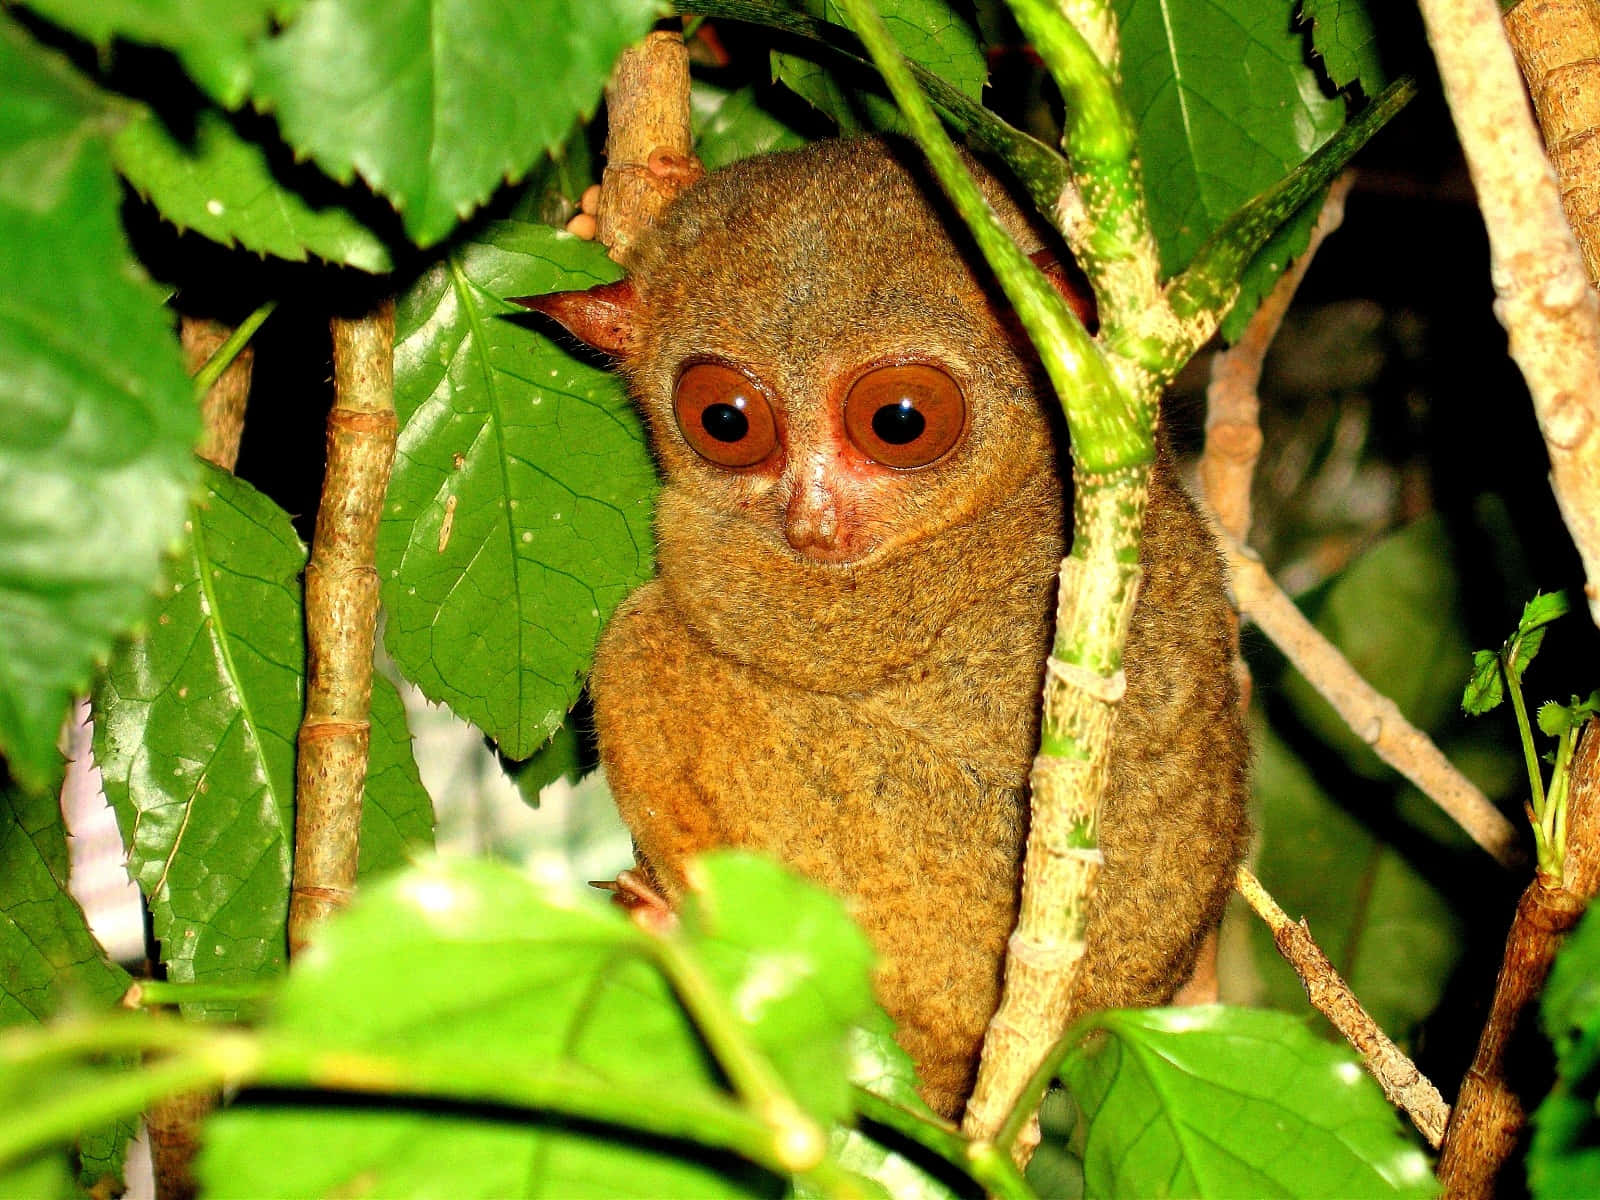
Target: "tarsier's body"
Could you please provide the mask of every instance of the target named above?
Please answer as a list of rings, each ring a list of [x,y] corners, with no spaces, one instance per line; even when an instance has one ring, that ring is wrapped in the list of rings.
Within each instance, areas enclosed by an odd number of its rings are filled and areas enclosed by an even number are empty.
[[[657,515],[659,575],[619,607],[601,642],[591,682],[603,764],[646,873],[669,901],[682,891],[687,857],[727,844],[767,851],[844,897],[881,954],[877,985],[937,1109],[954,1115],[969,1090],[981,1036],[998,1000],[1002,955],[1016,912],[1029,769],[1064,530],[1062,483],[1039,368],[925,194],[929,181],[878,142],[851,142],[745,161],[690,187],[632,255],[616,312],[567,321],[616,353],[648,419],[665,478]],[[1245,738],[1235,704],[1221,567],[1203,524],[1162,463],[1155,472],[1142,554],[1146,576],[1126,652],[1127,677],[1100,831],[1105,857],[1077,994],[1078,1009],[1163,1002],[1187,975],[1202,937],[1215,925],[1244,841]],[[934,399],[909,426],[877,413],[902,378]],[[955,417],[934,411],[947,378],[960,390]],[[723,411],[737,390],[744,426]]]

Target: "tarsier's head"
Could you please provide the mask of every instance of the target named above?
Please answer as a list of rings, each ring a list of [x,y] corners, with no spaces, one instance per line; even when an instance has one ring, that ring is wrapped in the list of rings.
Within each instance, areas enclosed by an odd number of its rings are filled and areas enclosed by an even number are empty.
[[[813,593],[887,570],[911,548],[923,550],[1009,502],[1030,478],[1052,474],[1054,455],[1037,366],[964,233],[913,147],[874,139],[818,143],[804,149],[747,159],[708,175],[685,191],[631,253],[621,283],[525,301],[562,321],[577,336],[616,356],[648,420],[666,483],[658,509],[662,575],[705,570],[704,559],[792,577]],[[1038,244],[1016,208],[987,176],[984,187],[1020,239]]]

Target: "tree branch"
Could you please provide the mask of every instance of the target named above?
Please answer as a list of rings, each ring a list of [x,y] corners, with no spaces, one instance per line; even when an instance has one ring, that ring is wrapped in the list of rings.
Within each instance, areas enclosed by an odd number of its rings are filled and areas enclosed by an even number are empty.
[[[1584,563],[1590,615],[1600,625],[1600,388],[1600,300],[1589,285],[1574,236],[1562,212],[1554,174],[1544,155],[1495,0],[1418,0],[1488,233],[1497,313],[1508,332],[1510,353],[1525,377],[1551,461],[1553,492]]]
[[[388,299],[358,318],[335,317],[332,322],[336,396],[328,421],[326,473],[305,581],[307,640],[306,707],[298,738],[295,851],[288,927],[291,955],[307,945],[319,921],[348,902],[355,884],[370,731],[370,698],[379,583],[374,559],[379,520],[395,451],[397,425],[393,391],[394,308]]]
[[[1475,785],[1457,770],[1424,733],[1407,721],[1393,701],[1365,682],[1339,651],[1300,612],[1291,598],[1278,587],[1255,554],[1224,535],[1222,541],[1229,563],[1241,612],[1252,618],[1350,727],[1386,762],[1418,787],[1503,866],[1514,867],[1525,861],[1514,828]]]
[[[1362,1057],[1365,1065],[1392,1104],[1403,1110],[1433,1148],[1439,1147],[1450,1113],[1437,1088],[1379,1028],[1312,937],[1305,921],[1292,922],[1247,867],[1239,868],[1235,887],[1271,930],[1278,950],[1296,971],[1312,1005],[1330,1021]]]
[[[1463,1080],[1442,1148],[1437,1172],[1447,1197],[1492,1199],[1499,1170],[1515,1150],[1526,1121],[1526,1106],[1545,1090],[1548,1080],[1527,1087],[1525,1065],[1549,1060],[1534,1018],[1536,1005],[1558,951],[1600,887],[1600,740],[1592,720],[1583,732],[1570,767],[1566,856],[1561,880],[1538,874],[1522,895],[1509,932],[1489,1014],[1471,1066]]]

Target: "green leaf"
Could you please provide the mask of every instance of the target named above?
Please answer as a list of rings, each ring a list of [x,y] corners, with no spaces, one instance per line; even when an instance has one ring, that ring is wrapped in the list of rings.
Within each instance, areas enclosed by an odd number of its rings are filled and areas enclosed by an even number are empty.
[[[339,206],[333,185],[304,166],[283,174],[269,162],[267,144],[241,136],[231,119],[208,107],[199,112],[192,137],[180,142],[156,114],[147,111],[124,127],[112,145],[118,167],[140,195],[154,205],[164,218],[182,230],[190,230],[221,243],[292,261],[304,261],[312,257],[374,273],[389,271],[394,266],[387,246],[347,209]],[[321,192],[324,197],[314,202],[306,197]]]
[[[1511,653],[1508,670],[1514,685],[1520,685],[1521,678],[1540,648],[1549,624],[1569,611],[1570,606],[1564,592],[1547,594],[1538,593],[1525,605],[1516,630],[1506,644]]]
[[[544,788],[559,779],[575,782],[597,764],[593,741],[592,714],[584,723],[584,728],[580,731],[576,713],[569,713],[563,724],[533,756],[521,763],[501,763],[523,800],[533,807],[538,807],[540,794]]]
[[[843,916],[838,900],[814,884],[754,855],[719,850],[697,860],[680,918],[684,934],[697,945],[713,976],[735,1000],[737,1014],[802,1107],[823,1124],[843,1118],[851,1108],[847,1030],[867,1018],[873,1007],[869,973],[874,955],[863,932]]]
[[[1170,0],[1159,5],[1117,0],[1113,5],[1121,27],[1123,97],[1135,124],[1150,217],[1166,276],[1176,275],[1227,218],[1309,156],[1344,124],[1344,102],[1324,96],[1314,72],[1304,62],[1302,38],[1290,26],[1283,0],[1242,0],[1224,5],[1207,0]],[[1273,257],[1258,256],[1249,271],[1271,276],[1306,243],[1303,235],[1280,243]],[[1265,290],[1247,280],[1245,290]]]
[[[253,74],[250,41],[266,31],[273,19],[286,20],[300,5],[300,0],[27,0],[28,7],[104,50],[115,37],[174,50],[189,75],[223,105],[232,109],[242,103]]]
[[[1547,1200],[1596,1194],[1600,1186],[1600,1043],[1600,919],[1592,908],[1560,952],[1541,1000],[1542,1023],[1557,1052],[1557,1083],[1532,1117],[1533,1133],[1526,1160],[1529,1187],[1536,1200]]]
[[[516,311],[498,297],[586,287],[617,276],[601,248],[545,227],[502,221],[433,266],[396,305],[396,405],[403,426],[377,551],[388,621],[385,644],[408,679],[492,736],[510,758],[527,758],[551,737],[578,696],[599,630],[615,605],[651,572],[650,511],[657,484],[638,419],[616,377],[584,362],[507,315]]]
[[[59,1153],[47,1152],[0,1171],[0,1194],[14,1200],[70,1200],[81,1193],[73,1187],[72,1176],[64,1156]]]
[[[788,124],[762,107],[760,94],[753,85],[729,90],[696,79],[691,90],[691,111],[697,155],[709,171],[748,156],[798,147],[806,143],[804,136]]]
[[[1462,695],[1461,709],[1469,715],[1482,715],[1499,706],[1505,700],[1504,679],[1498,654],[1491,650],[1478,650],[1473,653],[1473,669]]]
[[[1403,1043],[1441,1001],[1447,980],[1460,961],[1466,929],[1450,902],[1412,861],[1326,792],[1311,769],[1269,728],[1252,729],[1256,757],[1253,773],[1258,849],[1256,870],[1263,883],[1292,917],[1306,918],[1314,934],[1381,1028]],[[1266,1003],[1291,1014],[1306,1015],[1310,1012],[1301,980],[1282,960],[1265,925],[1249,917],[1249,939]],[[1364,808],[1391,803],[1382,792],[1361,797]]]
[[[1446,530],[1438,517],[1428,515],[1375,543],[1321,592],[1303,599],[1303,606],[1320,631],[1343,652],[1363,678],[1382,688],[1412,723],[1426,731],[1437,729],[1451,715],[1456,701],[1456,666],[1468,653],[1460,613],[1460,587]],[[1395,775],[1297,673],[1285,682],[1285,692],[1301,716],[1363,776],[1391,780]]]
[[[29,793],[12,786],[0,786],[0,1027],[41,1022],[65,1010],[102,1008],[113,1004],[125,991],[131,978],[107,958],[89,930],[80,907],[67,890],[66,834],[57,797],[48,793]]]
[[[1278,1012],[1213,1007],[1107,1012],[1079,1023],[1069,1035],[1073,1045],[1059,1072],[1079,1110],[1071,1144],[1084,1160],[1085,1196],[1432,1196],[1438,1191],[1424,1156],[1403,1138],[1396,1115],[1350,1053],[1319,1040],[1298,1021]]]
[[[913,63],[934,73],[971,100],[979,99],[988,74],[982,48],[972,27],[946,0],[883,0],[877,7],[901,51]],[[894,103],[882,95],[851,86],[852,80],[835,74],[826,60],[816,60],[796,54],[773,53],[773,77],[837,122],[844,133],[867,128],[883,131],[905,132],[907,128]],[[847,24],[836,0],[799,0],[798,7],[805,13],[840,26]]]
[[[1357,84],[1369,97],[1378,94],[1392,79],[1384,67],[1378,39],[1378,30],[1367,0],[1301,0],[1300,17],[1310,25],[1312,44],[1335,87],[1342,89]]]
[[[189,480],[197,416],[161,292],[148,282],[129,251],[118,217],[120,192],[104,141],[115,115],[59,58],[33,45],[12,21],[0,16],[0,259],[8,272],[0,316],[0,560],[0,748],[23,787],[47,787],[62,767],[55,740],[72,695],[86,690],[92,667],[144,613],[166,548],[177,536]]]
[[[422,782],[412,750],[412,737],[399,693],[389,679],[375,671],[372,681],[369,758],[360,829],[358,874],[363,878],[397,868],[433,847],[434,813],[432,800]]]
[[[639,1139],[626,1130],[627,1114],[725,1100],[721,1078],[653,955],[645,934],[604,903],[546,890],[508,868],[482,861],[433,861],[375,886],[327,926],[314,953],[297,960],[268,1029],[324,1051],[403,1053],[430,1062],[504,1063],[509,1071],[580,1070],[585,1082],[614,1091],[616,1127],[460,1109],[426,1111],[274,1102],[265,1094],[212,1120],[199,1166],[211,1196],[338,1194],[354,1187],[385,1196],[739,1196],[773,1194],[777,1180],[724,1158],[695,1155],[689,1144]],[[745,919],[721,922],[711,943],[688,934],[690,952],[710,964],[736,1013],[744,996],[758,1032],[785,1011],[796,977],[830,987],[801,947],[790,956],[776,902],[737,883],[707,901],[716,916],[746,910],[766,919],[770,945],[741,960],[737,940]],[[752,885],[773,883],[782,872],[769,864],[747,877]],[[720,889],[724,870],[712,868],[711,885]],[[792,1030],[786,1015],[772,1029]]]
[[[126,972],[109,961],[88,927],[82,911],[67,889],[66,831],[55,794],[31,793],[0,783],[0,1027],[31,1024],[64,1014],[109,1009],[132,982]],[[83,1179],[90,1184],[103,1174],[120,1178],[125,1147],[135,1131],[132,1118],[85,1131],[79,1140],[78,1156]],[[9,1177],[0,1174],[0,1195],[33,1194],[19,1183],[12,1192]],[[35,1164],[35,1170],[53,1176],[45,1167]]]
[[[1536,723],[1541,731],[1550,736],[1557,737],[1571,729],[1575,723],[1573,711],[1555,701],[1547,701],[1537,710]]]
[[[171,567],[172,584],[148,632],[126,645],[110,665],[96,697],[96,756],[129,853],[129,868],[147,897],[170,979],[177,982],[245,983],[282,970],[293,828],[295,742],[302,709],[303,638],[299,578],[305,555],[285,513],[242,481],[208,466],[202,496],[191,508],[184,550]],[[229,1016],[234,1011],[218,1005],[206,1011]]]
[[[592,113],[618,52],[644,35],[666,8],[657,0],[333,0],[309,0],[293,25],[260,48],[255,101],[276,113],[285,141],[343,183],[358,174],[395,204],[412,239],[424,246],[439,241],[504,182],[520,179],[543,151],[554,150],[566,140],[575,118]]]

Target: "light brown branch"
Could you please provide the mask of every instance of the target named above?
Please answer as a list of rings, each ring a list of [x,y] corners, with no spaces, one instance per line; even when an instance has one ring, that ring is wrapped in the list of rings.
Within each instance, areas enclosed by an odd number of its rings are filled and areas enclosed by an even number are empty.
[[[1366,1067],[1392,1104],[1404,1111],[1433,1148],[1438,1148],[1451,1112],[1437,1089],[1371,1018],[1312,937],[1305,920],[1291,921],[1249,869],[1241,866],[1236,877],[1236,889],[1271,929],[1277,949],[1296,971],[1312,1005],[1330,1021],[1361,1056]]]
[[[1311,624],[1272,579],[1259,558],[1224,535],[1223,540],[1241,612],[1252,618],[1339,715],[1382,759],[1418,787],[1503,866],[1512,867],[1524,861],[1513,827],[1474,784],[1458,771],[1428,738],[1402,715],[1396,705],[1363,680],[1341,653]]]
[[[1592,0],[1522,0],[1505,15],[1505,25],[1518,64],[1531,92],[1536,115],[1559,183],[1561,204],[1574,231],[1590,283],[1600,283],[1600,7]]]
[[[306,712],[298,736],[295,855],[289,919],[290,953],[305,946],[321,918],[347,903],[355,885],[360,821],[370,732],[369,712],[379,581],[374,559],[380,513],[394,455],[397,428],[393,394],[394,303],[387,300],[360,318],[332,320],[336,397],[328,422],[326,471],[310,558],[305,575],[307,638]]]
[[[654,222],[681,189],[701,172],[693,153],[690,120],[688,55],[680,34],[658,30],[619,57],[606,90],[608,125],[606,158],[597,211],[598,237],[616,261],[624,261],[631,243]]]
[[[1556,179],[1544,155],[1495,0],[1418,0],[1484,219],[1491,247],[1491,276],[1498,300],[1496,310],[1509,335],[1509,348],[1527,383],[1551,461],[1553,492],[1584,563],[1591,617],[1600,625],[1600,436],[1600,301],[1589,284],[1574,236],[1562,212]]]
[[[226,471],[232,472],[237,462],[243,429],[244,416],[252,378],[253,349],[247,346],[240,352],[207,393],[202,403],[202,438],[196,452],[203,458]],[[234,331],[220,321],[184,315],[180,324],[180,337],[186,370],[192,375],[199,371]]]
[[[1536,1027],[1535,1009],[1557,952],[1600,887],[1600,741],[1592,721],[1583,733],[1570,766],[1567,854],[1563,881],[1537,876],[1521,896],[1509,933],[1491,1007],[1471,1067],[1464,1077],[1443,1145],[1437,1172],[1447,1197],[1492,1200],[1498,1174],[1515,1149],[1526,1122],[1527,1106],[1539,1098],[1526,1092],[1518,1067],[1547,1060],[1548,1052]]]
[[[1238,343],[1213,357],[1207,396],[1206,440],[1198,471],[1202,493],[1224,530],[1240,544],[1247,543],[1251,519],[1251,485],[1262,442],[1259,420],[1259,385],[1266,356],[1294,296],[1323,240],[1342,224],[1345,201],[1356,176],[1346,171],[1332,184],[1305,250],[1286,270],[1250,320]]]

